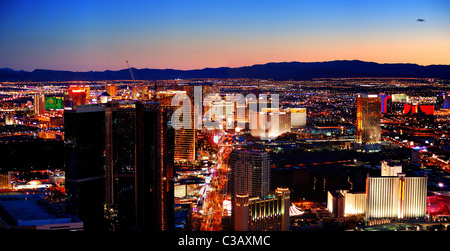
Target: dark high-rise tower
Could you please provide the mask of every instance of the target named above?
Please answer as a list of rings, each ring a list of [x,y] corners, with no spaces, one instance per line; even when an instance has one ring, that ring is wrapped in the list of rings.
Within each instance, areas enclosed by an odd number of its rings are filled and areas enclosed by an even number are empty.
[[[67,213],[78,216],[84,223],[85,230],[103,230],[103,206],[105,198],[104,189],[105,184],[104,173],[105,164],[104,159],[105,142],[104,123],[105,116],[104,107],[100,106],[80,106],[73,110],[66,110],[64,116],[65,140],[64,161],[65,159],[65,184],[67,196],[66,205],[66,209]]]
[[[168,125],[170,110],[162,107],[159,102],[120,101],[108,103],[106,109],[106,200],[106,204],[117,209],[119,218],[119,229],[128,230],[154,230],[159,231],[170,230],[173,226],[173,169],[174,129]]]
[[[117,230],[131,230],[135,229],[134,212],[135,162],[135,132],[136,114],[135,101],[114,101],[107,103],[105,110],[105,162],[106,205],[117,213]]]
[[[138,102],[136,106],[136,151],[135,200],[137,230],[144,230],[163,231],[172,229],[174,227],[173,212],[174,193],[173,180],[173,161],[174,135],[173,130],[168,124],[170,112],[162,108],[159,102]]]

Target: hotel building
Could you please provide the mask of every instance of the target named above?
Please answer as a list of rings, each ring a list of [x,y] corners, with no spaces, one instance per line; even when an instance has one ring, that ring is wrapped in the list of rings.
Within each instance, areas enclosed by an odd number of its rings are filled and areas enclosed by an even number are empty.
[[[270,157],[268,153],[264,151],[250,150],[246,150],[236,149],[230,155],[228,165],[231,169],[231,191],[232,195],[239,194],[249,194],[250,197],[257,196],[264,196],[268,195],[270,187]]]
[[[274,139],[283,133],[290,132],[291,128],[291,114],[286,112],[276,111],[270,111],[256,112],[250,111],[251,120],[250,121],[250,132],[253,137],[257,137],[263,139]],[[278,120],[274,118],[278,117]]]
[[[367,177],[366,186],[366,220],[378,219],[395,218],[401,219],[404,218],[416,218],[425,217],[426,213],[427,185],[427,177],[407,177],[402,173],[395,176]]]
[[[398,163],[389,160],[385,160],[381,162],[381,176],[397,176],[398,173],[402,173],[402,165]]]
[[[377,95],[366,95],[358,94],[357,99],[357,135],[356,142],[355,146],[356,150],[364,152],[375,152],[381,150],[381,98]]]
[[[34,96],[34,113],[37,115],[44,114],[45,110],[45,95],[40,93],[35,93]]]
[[[364,215],[366,208],[366,195],[364,192],[360,193],[356,193],[345,190],[338,190],[336,191],[329,191],[327,199],[327,210],[336,218],[340,218],[347,217],[355,215]]]
[[[178,92],[183,91],[187,96],[190,100],[190,128],[183,128],[175,130],[175,161],[183,163],[183,162],[192,163],[196,160],[195,154],[196,142],[196,130],[199,126],[201,121],[196,121],[196,116],[195,112],[200,111],[200,120],[205,112],[206,112],[202,104],[205,97],[209,94],[214,94],[219,93],[219,87],[215,85],[203,83],[201,85],[191,84],[187,84],[174,86],[174,91]],[[193,97],[197,94],[197,90],[199,90],[200,97]],[[174,110],[178,109],[178,107],[173,107]]]
[[[232,221],[236,230],[243,230],[247,228],[249,219],[251,213],[247,212],[253,207],[249,205],[261,198],[265,198],[269,195],[270,183],[270,158],[268,152],[263,151],[238,149],[232,151],[228,161],[228,165],[231,170],[231,176],[229,182],[231,192],[232,214]]]
[[[118,211],[121,227],[127,229],[159,231],[171,230],[173,223],[173,167],[174,163],[173,159],[174,137],[173,128],[168,126],[170,112],[166,108],[162,108],[160,102],[125,100],[107,103],[105,114],[106,136],[105,140],[106,150],[106,202],[108,206],[113,207]]]
[[[337,218],[355,215],[365,215],[366,221],[371,222],[379,220],[384,220],[425,217],[426,213],[427,187],[427,177],[406,177],[402,170],[402,166],[388,161],[382,161],[382,176],[374,177],[367,177],[366,182],[366,189],[365,193],[354,193],[346,190],[328,191],[327,209]]]
[[[234,229],[236,231],[289,231],[289,220],[290,198],[290,191],[286,188],[276,188],[275,193],[262,197],[251,197],[247,194],[243,195],[236,195],[235,212],[234,216],[235,220]]]
[[[291,128],[299,128],[304,127],[306,126],[307,118],[307,109],[305,108],[289,108],[285,110],[290,114],[291,126]]]
[[[94,105],[92,106],[82,106],[74,107],[70,110],[65,110],[64,117],[64,145],[65,185],[67,196],[65,203],[67,213],[76,216],[84,222],[84,228],[87,230],[103,230],[103,211],[105,199],[105,138],[105,107]]]

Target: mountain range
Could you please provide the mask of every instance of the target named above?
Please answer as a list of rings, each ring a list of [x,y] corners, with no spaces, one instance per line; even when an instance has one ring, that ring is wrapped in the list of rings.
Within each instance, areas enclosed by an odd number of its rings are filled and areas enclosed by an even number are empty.
[[[310,80],[314,78],[341,78],[364,77],[394,77],[417,78],[429,78],[450,79],[450,65],[435,65],[423,66],[415,64],[394,63],[385,64],[355,60],[337,60],[339,61],[315,62],[286,62],[259,64],[250,66],[231,68],[232,67],[209,68],[190,70],[160,69],[140,69],[132,68],[133,74],[136,80],[155,80],[178,79],[207,78],[240,78],[263,79],[286,80]],[[44,81],[90,81],[113,80],[131,80],[131,75],[128,69],[113,71],[109,70],[103,71],[91,71],[83,72],[38,69],[31,71],[18,71],[7,68],[0,68],[0,81],[31,81],[35,82]]]

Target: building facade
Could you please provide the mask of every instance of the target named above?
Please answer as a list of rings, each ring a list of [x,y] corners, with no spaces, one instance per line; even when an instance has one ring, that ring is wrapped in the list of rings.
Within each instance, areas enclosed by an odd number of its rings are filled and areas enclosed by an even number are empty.
[[[307,109],[305,108],[289,108],[286,110],[290,113],[291,119],[291,128],[298,128],[305,127],[307,122]]]
[[[289,231],[289,220],[290,198],[290,193],[288,188],[277,188],[274,194],[263,197],[251,197],[247,194],[243,195],[236,195],[235,212],[235,218],[234,231]]]
[[[249,196],[265,196],[269,193],[270,187],[270,158],[268,153],[264,151],[252,150],[244,150],[238,149],[233,151],[230,155],[228,164],[231,169],[231,194],[249,194]]]
[[[250,111],[251,120],[250,121],[250,132],[253,137],[257,137],[263,139],[261,140],[268,139],[276,139],[280,135],[287,132],[290,132],[291,128],[291,114],[286,112],[275,111],[271,112],[256,112]]]
[[[334,217],[339,218],[347,217],[355,215],[364,215],[366,210],[366,195],[364,192],[360,193],[356,193],[345,190],[338,190],[336,191],[328,191],[327,204],[327,209]]]
[[[44,114],[45,110],[45,95],[41,93],[35,93],[34,96],[34,111],[35,115],[37,115]]]
[[[357,101],[357,133],[356,144],[355,146],[358,151],[367,152],[373,152],[381,150],[381,98],[377,95],[368,95],[358,94]]]
[[[103,207],[105,200],[105,157],[104,153],[105,149],[105,113],[104,106],[80,106],[64,112],[64,127],[65,129],[64,146],[65,184],[67,196],[66,201],[66,210],[69,214],[79,217],[84,223],[85,230],[103,230]]]
[[[106,136],[105,140],[106,150],[106,203],[108,207],[118,212],[118,228],[129,230],[150,230],[163,231],[173,229],[173,194],[174,136],[173,129],[168,125],[170,109],[163,108],[159,102],[124,100],[123,101],[109,102],[106,107],[105,120]]]
[[[381,176],[396,176],[400,173],[402,173],[402,165],[399,163],[394,162],[389,160],[385,160],[381,162]]]
[[[425,217],[426,213],[427,185],[427,177],[407,177],[403,174],[398,174],[398,176],[367,177],[366,186],[366,220],[393,218],[399,219],[406,218],[416,218]]]

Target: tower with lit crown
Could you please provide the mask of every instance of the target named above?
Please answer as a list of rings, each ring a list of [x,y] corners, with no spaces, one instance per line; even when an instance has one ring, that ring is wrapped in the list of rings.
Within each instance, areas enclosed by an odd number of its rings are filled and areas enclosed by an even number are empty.
[[[355,148],[359,151],[366,152],[375,152],[381,150],[381,98],[377,95],[368,95],[358,94],[357,99],[357,135]]]

